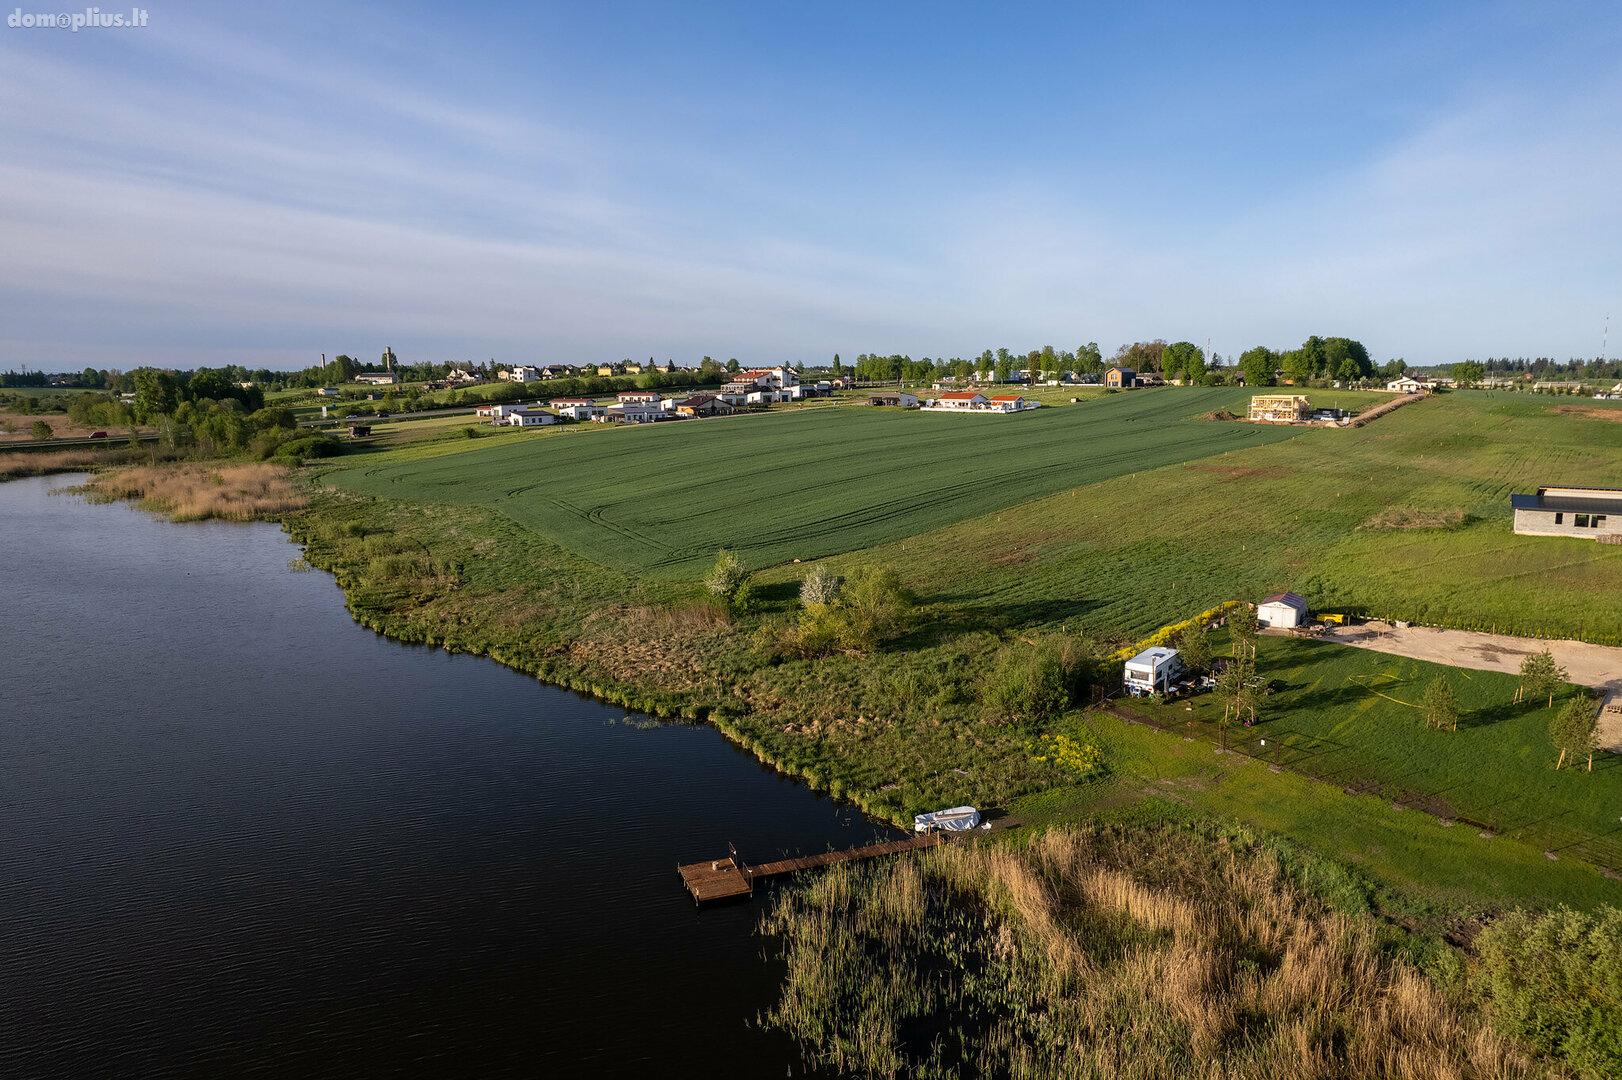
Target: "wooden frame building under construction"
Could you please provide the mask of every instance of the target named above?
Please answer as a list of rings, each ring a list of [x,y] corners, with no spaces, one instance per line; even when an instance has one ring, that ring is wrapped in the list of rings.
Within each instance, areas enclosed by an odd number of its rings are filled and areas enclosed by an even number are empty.
[[[1255,422],[1278,423],[1298,423],[1310,420],[1312,413],[1309,397],[1302,395],[1257,395],[1252,397],[1249,408],[1248,419]]]

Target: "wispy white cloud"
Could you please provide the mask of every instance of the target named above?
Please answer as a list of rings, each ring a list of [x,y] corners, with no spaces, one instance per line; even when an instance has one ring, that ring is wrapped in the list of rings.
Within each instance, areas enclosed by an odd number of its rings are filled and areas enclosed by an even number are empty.
[[[1615,71],[1560,91],[1484,91],[1397,142],[1254,198],[1203,199],[1195,169],[1160,212],[1123,213],[1121,193],[1044,166],[899,181],[894,161],[866,179],[859,163],[834,185],[793,179],[793,162],[754,160],[588,126],[523,96],[496,98],[412,80],[408,72],[366,59],[289,53],[278,45],[196,22],[151,44],[150,63],[98,66],[63,52],[12,50],[0,70],[0,243],[0,365],[219,361],[303,365],[319,352],[396,350],[435,358],[657,355],[810,359],[868,348],[947,356],[991,346],[1187,337],[1232,353],[1257,342],[1285,345],[1315,332],[1361,335],[1377,354],[1436,361],[1491,352],[1591,352],[1588,328],[1620,290],[1613,256],[1622,228],[1613,191],[1622,103]]]

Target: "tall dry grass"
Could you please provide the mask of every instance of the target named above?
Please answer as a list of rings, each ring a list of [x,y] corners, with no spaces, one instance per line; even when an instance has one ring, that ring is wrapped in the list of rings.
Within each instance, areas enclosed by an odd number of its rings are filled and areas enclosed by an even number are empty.
[[[106,462],[107,452],[99,449],[71,449],[51,452],[22,452],[0,453],[0,480],[70,471]]]
[[[143,508],[163,513],[176,522],[215,519],[231,521],[267,520],[306,506],[309,499],[291,483],[287,467],[262,463],[241,464],[179,464],[131,467],[97,475],[84,488],[93,498],[138,500]]]
[[[862,1076],[988,1075],[1030,1078],[1478,1078],[1514,1078],[1552,1074],[1491,1031],[1477,1008],[1454,997],[1412,966],[1382,953],[1373,919],[1330,911],[1294,886],[1272,854],[1195,839],[1187,830],[1049,830],[1020,850],[963,842],[886,865],[845,866],[780,895],[761,928],[782,938],[788,973],[781,1002],[764,1020],[792,1034],[821,1066]]]

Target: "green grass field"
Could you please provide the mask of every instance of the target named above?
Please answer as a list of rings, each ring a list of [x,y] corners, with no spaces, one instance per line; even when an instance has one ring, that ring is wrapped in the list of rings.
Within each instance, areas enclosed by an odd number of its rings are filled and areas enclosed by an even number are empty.
[[[581,555],[664,577],[698,577],[720,547],[731,547],[755,567],[858,550],[1012,507],[1035,498],[1107,479],[1280,440],[1331,438],[1340,433],[1205,422],[1195,418],[1212,409],[1238,407],[1247,397],[1241,389],[1189,389],[1116,394],[1091,403],[1012,416],[942,416],[855,406],[616,430],[593,436],[534,440],[405,464],[379,465],[335,474],[335,482],[357,492],[447,504],[487,504]]]
[[[1593,772],[1552,768],[1559,757],[1550,740],[1549,723],[1561,700],[1553,708],[1512,704],[1519,680],[1513,674],[1464,670],[1321,641],[1265,636],[1259,642],[1258,668],[1276,683],[1255,726],[1230,725],[1228,744],[1342,787],[1377,791],[1387,800],[1446,819],[1463,819],[1556,852],[1574,845],[1608,864],[1622,867],[1622,757],[1598,754]],[[1206,694],[1156,707],[1143,698],[1125,706],[1168,728],[1184,729],[1189,723],[1202,738],[1216,739],[1222,705]],[[1457,732],[1425,729],[1418,703],[1429,681],[1444,673],[1452,683],[1462,714]]]
[[[931,416],[837,404],[728,420],[622,429],[591,425],[461,436],[461,420],[379,427],[373,449],[324,464],[310,557],[337,570],[357,617],[398,637],[485,652],[524,670],[665,715],[708,716],[761,759],[891,819],[957,802],[1008,807],[1034,822],[1166,803],[1274,829],[1438,904],[1595,903],[1618,892],[1584,860],[1617,866],[1622,770],[1608,757],[1592,774],[1553,770],[1545,710],[1508,708],[1513,678],[1451,670],[1467,716],[1460,732],[1424,731],[1411,704],[1436,667],[1372,652],[1269,637],[1262,670],[1282,683],[1262,728],[1235,737],[1280,739],[1283,764],[1324,777],[1324,783],[1152,730],[1073,711],[1057,723],[1104,748],[1110,776],[1079,785],[1029,756],[1030,730],[987,720],[978,695],[1001,654],[1054,632],[1107,648],[1242,593],[1293,587],[1321,607],[1600,638],[1616,631],[1622,547],[1511,534],[1507,495],[1549,482],[1621,486],[1622,428],[1598,402],[1577,413],[1542,399],[1463,392],[1405,407],[1360,430],[1271,429],[1190,419],[1218,407],[1239,411],[1245,392],[1172,389],[1114,395],[1016,417]],[[793,615],[802,559],[830,552],[836,567],[888,562],[901,570],[923,605],[906,636],[862,653],[767,661],[753,644],[764,621]],[[744,550],[759,572],[759,607],[710,620],[695,582],[721,545]],[[1438,511],[1450,528],[1383,528],[1390,509]],[[403,578],[377,569],[410,557],[426,569]],[[1482,840],[1479,826],[1440,824],[1446,816],[1483,821],[1501,836]],[[1208,725],[1210,705],[1162,717]]]
[[[1556,483],[1622,487],[1622,422],[1622,403],[1587,402],[1593,413],[1562,413],[1556,400],[1475,392],[1453,394],[1400,409],[1362,428],[1306,433],[1300,438],[1242,448],[1097,483],[1022,504],[1012,513],[984,515],[863,553],[862,560],[892,562],[930,599],[997,613],[1017,625],[1140,635],[1248,591],[1259,594],[1290,587],[1320,608],[1354,608],[1375,615],[1506,632],[1622,643],[1616,598],[1622,597],[1622,547],[1578,539],[1514,536],[1509,495]],[[1378,528],[1379,514],[1399,508],[1457,512],[1462,523],[1452,528]],[[772,579],[804,573],[797,567],[772,571]]]

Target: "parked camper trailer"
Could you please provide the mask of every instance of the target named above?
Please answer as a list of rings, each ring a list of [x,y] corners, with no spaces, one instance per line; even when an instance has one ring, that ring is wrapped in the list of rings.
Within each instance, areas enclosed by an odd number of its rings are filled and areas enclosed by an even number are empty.
[[[1133,696],[1170,692],[1184,674],[1184,665],[1178,650],[1158,645],[1146,650],[1127,661],[1124,670],[1124,685]]]

